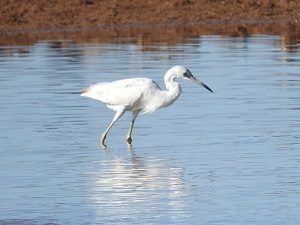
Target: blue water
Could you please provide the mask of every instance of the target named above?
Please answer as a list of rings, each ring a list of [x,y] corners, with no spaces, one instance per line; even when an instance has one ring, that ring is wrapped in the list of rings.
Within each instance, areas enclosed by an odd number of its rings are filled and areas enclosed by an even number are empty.
[[[211,225],[254,224],[291,225],[300,224],[300,46],[300,42],[286,43],[278,36],[254,36],[246,38],[235,38],[215,36],[203,36],[195,39],[186,39],[184,43],[170,45],[161,43],[142,46],[134,38],[111,44],[91,43],[75,43],[70,40],[57,40],[41,41],[31,46],[0,46],[0,224],[204,224]],[[181,81],[183,92],[175,105],[152,114],[138,116],[133,134],[133,148],[128,148],[125,139],[131,116],[126,113],[112,129],[107,138],[108,149],[102,149],[99,145],[99,138],[115,114],[99,102],[79,96],[79,90],[94,83],[132,77],[150,77],[164,87],[162,76],[168,68],[177,64],[185,65],[196,76],[214,90],[214,94],[188,81]]]

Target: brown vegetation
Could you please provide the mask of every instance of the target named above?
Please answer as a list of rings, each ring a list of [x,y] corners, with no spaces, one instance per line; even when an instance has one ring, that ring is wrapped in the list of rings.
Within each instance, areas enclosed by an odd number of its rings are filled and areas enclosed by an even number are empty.
[[[156,37],[150,37],[153,30],[161,29],[158,33],[165,33],[173,36],[176,32],[177,38],[188,35],[208,34],[212,33],[217,34],[225,34],[242,36],[261,31],[273,33],[281,29],[280,33],[298,29],[298,19],[300,20],[300,0],[167,0],[163,1],[159,0],[73,0],[24,0],[20,1],[10,0],[0,0],[0,33],[2,41],[8,37],[16,36],[21,34],[29,39],[40,37],[44,35],[43,32],[63,31],[63,36],[68,31],[77,31],[96,30],[105,31],[108,38],[120,35],[120,33],[127,35],[143,35],[143,40]],[[150,33],[146,31],[141,32],[141,28],[153,29]],[[78,35],[83,36],[90,35],[90,33]]]

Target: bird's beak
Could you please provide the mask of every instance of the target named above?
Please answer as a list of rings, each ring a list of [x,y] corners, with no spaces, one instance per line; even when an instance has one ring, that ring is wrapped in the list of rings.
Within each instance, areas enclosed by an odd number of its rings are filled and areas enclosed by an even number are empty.
[[[208,86],[194,77],[191,77],[190,80],[195,83],[200,85],[208,90],[213,93],[214,93]]]

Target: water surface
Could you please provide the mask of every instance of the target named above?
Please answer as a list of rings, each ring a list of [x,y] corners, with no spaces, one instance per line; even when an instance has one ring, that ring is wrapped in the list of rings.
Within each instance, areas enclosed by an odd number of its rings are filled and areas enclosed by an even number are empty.
[[[56,40],[42,41],[30,46],[0,46],[0,94],[1,98],[0,117],[0,191],[0,224],[210,224],[300,224],[300,194],[300,152],[300,91],[299,87],[300,79],[300,42],[285,44],[279,36],[254,36],[246,38],[237,38],[214,36],[204,36],[186,40],[182,44],[170,45],[164,43],[140,45],[133,39],[125,39],[113,44],[89,43],[75,43],[70,40]],[[133,148],[128,150],[125,139],[131,115],[126,113],[112,129],[107,138],[108,149],[102,150],[98,143],[100,136],[113,117],[113,112],[97,101],[79,96],[79,90],[94,83],[133,77],[149,77],[155,80],[163,87],[163,73],[175,64],[185,65],[199,78],[214,90],[214,94],[190,82],[182,81],[183,93],[174,105],[153,114],[138,116],[133,134]]]

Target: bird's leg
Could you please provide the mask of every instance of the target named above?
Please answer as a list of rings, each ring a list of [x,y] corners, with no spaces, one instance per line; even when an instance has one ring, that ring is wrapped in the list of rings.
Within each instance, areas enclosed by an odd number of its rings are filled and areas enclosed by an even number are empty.
[[[106,146],[104,142],[106,138],[107,134],[115,122],[124,114],[125,110],[125,108],[121,108],[121,109],[117,111],[111,123],[110,124],[104,132],[101,137],[100,143],[105,147],[106,147]]]
[[[132,119],[131,122],[128,132],[127,137],[127,141],[130,145],[132,141],[132,138],[131,137],[134,124],[135,120],[136,119],[138,114],[140,111],[141,110],[136,110],[138,111],[134,111],[132,115]]]

